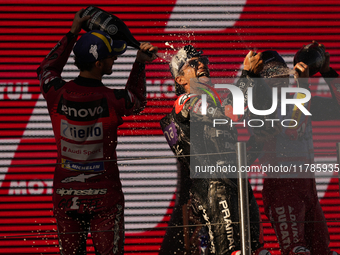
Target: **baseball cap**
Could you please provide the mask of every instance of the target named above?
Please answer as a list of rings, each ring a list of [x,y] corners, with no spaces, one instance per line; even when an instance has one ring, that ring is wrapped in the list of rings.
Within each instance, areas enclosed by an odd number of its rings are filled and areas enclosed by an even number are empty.
[[[73,49],[74,54],[80,61],[84,62],[89,63],[106,58],[110,56],[119,55],[123,54],[127,50],[127,45],[125,41],[121,40],[114,40],[106,33],[102,31],[98,30],[93,30],[88,32],[81,36],[81,37],[77,42]]]
[[[178,52],[172,58],[169,64],[170,70],[171,73],[173,78],[175,78],[178,76],[179,72],[186,62],[192,58],[201,56],[202,53],[203,55],[203,51],[198,51],[191,45],[187,45],[178,50]]]
[[[261,71],[260,75],[265,78],[278,77],[282,75],[287,75],[289,72],[289,68],[288,68],[286,63],[279,53],[275,51],[267,50],[269,51],[264,51],[261,56],[263,61],[264,66],[262,71]]]

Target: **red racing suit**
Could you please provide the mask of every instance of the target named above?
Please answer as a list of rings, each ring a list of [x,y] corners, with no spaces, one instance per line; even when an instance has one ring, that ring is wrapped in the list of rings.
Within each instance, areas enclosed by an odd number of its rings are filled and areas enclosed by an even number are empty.
[[[315,180],[313,174],[310,179],[305,176],[292,176],[292,178],[282,178],[275,173],[273,177],[268,173],[268,177],[264,179],[263,191],[262,191],[265,210],[266,215],[271,221],[276,233],[280,246],[282,255],[288,255],[291,249],[297,246],[303,246],[310,250],[312,255],[324,255],[329,253],[329,244],[330,240],[326,221],[317,196]],[[298,166],[306,164],[310,165],[314,163],[314,152],[311,121],[335,120],[340,118],[340,87],[338,75],[333,69],[328,73],[323,75],[331,91],[332,98],[312,97],[310,101],[304,104],[304,107],[310,111],[311,116],[306,116],[298,109],[292,105],[288,106],[286,115],[282,116],[280,108],[277,112],[279,119],[295,119],[298,123],[297,127],[282,128],[282,131],[272,140],[265,142],[263,149],[265,153],[258,159],[262,165],[281,166]],[[300,95],[296,94],[293,96],[297,97]]]
[[[125,89],[109,89],[100,81],[79,76],[74,80],[66,82],[61,77],[61,73],[66,63],[77,37],[70,32],[61,39],[43,61],[37,71],[39,76],[41,91],[46,100],[52,123],[58,153],[53,185],[53,196],[54,212],[57,222],[61,254],[86,254],[86,239],[88,230],[90,227],[96,254],[124,254],[124,199],[116,160],[117,128],[123,123],[122,116],[140,112],[146,106],[145,87],[145,64],[135,62],[126,85]]]

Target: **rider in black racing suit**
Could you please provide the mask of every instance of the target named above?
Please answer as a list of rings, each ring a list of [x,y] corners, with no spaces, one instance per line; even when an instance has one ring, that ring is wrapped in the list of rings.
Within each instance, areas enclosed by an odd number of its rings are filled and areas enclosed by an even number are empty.
[[[227,119],[235,121],[239,121],[241,117],[230,114],[232,99],[231,94],[222,102],[215,89],[206,82],[209,77],[209,71],[206,60],[193,46],[189,45],[181,49],[173,58],[169,66],[176,83],[176,91],[179,95],[184,92],[176,101],[172,112],[161,120],[161,125],[166,138],[173,152],[177,155],[180,166],[180,183],[175,207],[169,225],[176,226],[182,225],[182,205],[188,202],[194,215],[201,218],[201,222],[206,225],[210,243],[210,254],[227,255],[239,254],[240,246],[239,212],[238,199],[238,183],[235,176],[223,178],[212,174],[207,178],[197,175],[190,179],[190,166],[192,175],[196,174],[193,166],[236,166],[235,145],[237,141],[237,132],[235,128],[226,124],[221,127],[212,127],[213,119]],[[261,246],[263,246],[261,235],[259,209],[249,184],[249,205],[251,228],[251,250],[256,254],[271,254]],[[246,57],[248,66],[252,64],[252,69],[244,70],[237,84],[244,94],[246,106],[247,88],[255,86],[255,80],[251,77],[258,77],[254,72],[258,73],[263,65],[259,54],[256,58],[251,51]],[[161,247],[160,254],[174,254],[182,249],[174,244],[183,242],[183,237],[181,227],[168,229]],[[190,82],[175,79],[180,76],[185,77],[188,68],[193,68],[196,78],[191,78]],[[202,114],[201,110],[202,102],[200,90],[208,93],[206,114]],[[248,140],[247,147],[257,147],[256,143]],[[257,156],[249,153],[248,164]],[[260,147],[254,149],[260,152]],[[260,94],[258,91],[253,94]]]

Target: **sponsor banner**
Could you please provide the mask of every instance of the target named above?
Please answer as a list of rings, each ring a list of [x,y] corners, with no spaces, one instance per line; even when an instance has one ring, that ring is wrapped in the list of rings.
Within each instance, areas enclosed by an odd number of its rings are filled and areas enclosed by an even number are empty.
[[[61,120],[60,126],[61,136],[68,139],[79,142],[102,140],[103,138],[103,130],[102,123],[96,123],[92,125],[74,125],[69,123],[65,120]]]
[[[82,160],[84,161],[96,159],[102,159],[103,157],[103,143],[89,144],[83,144],[81,145],[69,143],[65,141],[61,140],[61,152],[62,156],[72,159],[77,160]]]
[[[92,172],[99,172],[104,171],[104,162],[99,162],[83,163],[73,162],[69,160],[65,159],[62,159],[62,168],[73,171]]]
[[[98,119],[102,117],[109,117],[109,111],[106,99],[104,98],[97,100],[89,102],[81,102],[71,101],[61,97],[58,105],[57,112],[60,114],[65,115],[67,119],[78,121],[89,121]]]
[[[103,195],[107,193],[107,189],[96,189],[78,190],[74,189],[70,188],[71,189],[67,189],[61,188],[63,189],[58,189],[57,188],[56,193],[61,196],[67,195],[72,196],[88,196],[99,195]]]

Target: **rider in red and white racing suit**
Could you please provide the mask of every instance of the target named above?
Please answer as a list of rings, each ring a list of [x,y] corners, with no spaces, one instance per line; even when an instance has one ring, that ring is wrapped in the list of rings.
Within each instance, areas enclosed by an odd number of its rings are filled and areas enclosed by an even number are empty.
[[[126,50],[126,42],[113,40],[102,31],[90,31],[81,37],[74,48],[75,56],[86,62],[95,63],[91,72],[81,72],[77,78],[68,82],[64,81],[61,77],[61,73],[77,39],[81,24],[88,17],[80,18],[81,11],[76,14],[70,33],[63,37],[46,57],[38,69],[41,91],[47,102],[48,110],[51,118],[58,154],[53,183],[53,196],[54,212],[57,222],[61,254],[86,254],[86,239],[89,228],[97,254],[124,254],[124,198],[116,160],[117,132],[118,127],[123,123],[122,116],[130,115],[142,111],[146,104],[145,69],[145,62],[154,60],[139,51],[128,80],[125,89],[110,89],[101,82],[102,74],[111,74],[113,61]],[[141,44],[144,50],[157,50],[150,43]],[[94,70],[99,71],[99,79],[92,78],[87,74],[94,74]]]
[[[276,173],[267,173],[268,177],[264,179],[262,195],[266,214],[271,221],[276,233],[280,246],[282,255],[305,254],[318,255],[337,254],[330,251],[329,246],[330,241],[326,221],[317,196],[316,186],[314,176],[306,178],[306,174],[290,178],[283,177],[288,173],[284,173],[280,176]],[[307,117],[295,105],[288,105],[286,115],[282,114],[280,104],[278,104],[277,117],[281,121],[284,119],[295,120],[297,124],[295,127],[283,127],[277,135],[269,139],[264,142],[263,152],[258,161],[264,166],[291,166],[296,167],[314,164],[314,152],[311,121],[319,121],[340,119],[340,91],[338,75],[335,70],[329,67],[329,54],[328,61],[320,72],[331,90],[332,98],[327,98],[314,96],[308,102],[304,103],[304,107],[313,115]],[[270,51],[264,52],[262,56],[269,52],[268,61],[264,59],[264,67],[262,76],[266,78],[276,75],[276,71],[280,72],[278,67],[288,68],[283,59],[279,56],[277,52]],[[303,74],[307,72],[307,65],[303,63],[299,63],[294,67]],[[301,98],[301,93],[295,93],[294,98]]]

